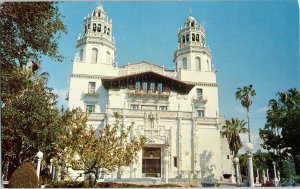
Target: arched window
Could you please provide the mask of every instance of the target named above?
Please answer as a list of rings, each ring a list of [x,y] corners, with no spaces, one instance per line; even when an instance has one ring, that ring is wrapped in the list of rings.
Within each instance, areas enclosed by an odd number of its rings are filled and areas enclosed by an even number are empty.
[[[96,31],[96,24],[94,22],[93,27],[93,31]]]
[[[102,16],[101,15],[101,12],[98,12],[98,17]]]
[[[209,60],[207,60],[207,71],[210,71],[210,67]]]
[[[107,64],[111,64],[111,57],[110,52],[107,51],[106,54],[106,62]]]
[[[106,26],[104,26],[104,35],[106,32]]]
[[[186,34],[186,42],[189,42],[189,34]]]
[[[97,48],[93,48],[92,50],[91,59],[91,63],[97,63],[98,52]]]
[[[196,41],[199,42],[199,34],[196,34]]]
[[[82,48],[79,53],[79,61],[83,61],[83,54],[84,50]]]
[[[101,24],[98,24],[97,32],[101,32]]]
[[[183,58],[182,63],[183,61],[183,69],[186,70],[187,70],[187,58]]]
[[[195,35],[196,34],[192,33],[192,41],[195,41]]]
[[[195,60],[196,70],[201,71],[201,61],[200,57],[196,57]]]
[[[108,28],[107,30],[107,34],[109,37],[110,33],[110,28]]]
[[[182,38],[182,42],[185,43],[185,36],[183,34]]]
[[[195,21],[191,22],[191,27],[194,27],[194,22]]]
[[[93,16],[95,16],[95,11],[93,11]]]
[[[85,30],[84,30],[86,34],[87,32],[87,26],[85,24]]]

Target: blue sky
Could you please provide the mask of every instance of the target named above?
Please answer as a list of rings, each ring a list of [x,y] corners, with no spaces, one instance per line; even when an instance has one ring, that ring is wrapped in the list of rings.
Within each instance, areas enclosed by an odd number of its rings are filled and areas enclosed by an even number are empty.
[[[237,87],[241,87],[252,84],[257,94],[253,101],[250,114],[250,119],[253,137],[257,139],[258,129],[264,126],[268,102],[271,98],[275,98],[278,91],[284,91],[292,87],[300,88],[299,39],[299,9],[297,1],[286,1],[215,1],[211,2],[207,1],[145,2],[101,2],[109,18],[113,19],[113,27],[112,32],[116,42],[118,66],[132,62],[138,62],[143,60],[172,69],[173,54],[177,46],[177,31],[184,23],[189,14],[190,8],[197,22],[205,28],[207,42],[212,54],[212,62],[217,70],[217,77],[219,88],[219,100],[220,114],[226,116],[226,118],[237,117],[241,119],[246,119],[246,113],[234,96]],[[82,20],[97,6],[97,2],[63,2],[59,6],[69,33],[64,34],[59,41],[60,53],[66,58],[61,64],[44,57],[41,69],[50,73],[49,86],[55,89],[56,93],[60,95],[59,104],[67,104],[63,101],[69,86],[69,77],[71,73],[72,61],[76,51],[75,47],[77,35],[82,32]]]

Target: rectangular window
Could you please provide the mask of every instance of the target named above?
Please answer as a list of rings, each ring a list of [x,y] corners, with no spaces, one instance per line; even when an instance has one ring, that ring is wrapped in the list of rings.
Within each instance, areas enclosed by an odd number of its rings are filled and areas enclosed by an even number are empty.
[[[155,93],[155,84],[156,83],[152,82],[151,81],[150,88],[151,93]]]
[[[147,82],[143,82],[143,92],[147,93],[148,88],[146,87],[148,87],[148,83]]]
[[[162,93],[163,89],[163,87],[162,83],[158,83],[158,93]]]
[[[160,110],[166,111],[167,110],[167,106],[160,106],[159,109]]]
[[[146,110],[156,110],[157,107],[155,106],[146,105],[142,105],[141,108],[141,109]]]
[[[89,113],[91,113],[95,112],[95,105],[87,105],[86,107],[86,111]]]
[[[197,99],[201,100],[202,98],[203,100],[203,92],[202,88],[198,88],[196,89],[197,91]]]
[[[229,159],[229,157],[231,156],[227,155],[227,159]]]
[[[132,103],[130,108],[133,109],[139,109],[139,105],[133,104]]]
[[[197,117],[204,117],[204,110],[197,110]]]
[[[177,164],[177,156],[174,156],[173,161],[174,168],[175,167],[179,166]]]
[[[136,81],[135,87],[136,91],[136,92],[140,92],[141,90],[141,85],[140,81]]]
[[[97,82],[89,82],[88,87],[88,93],[95,93],[96,83]]]

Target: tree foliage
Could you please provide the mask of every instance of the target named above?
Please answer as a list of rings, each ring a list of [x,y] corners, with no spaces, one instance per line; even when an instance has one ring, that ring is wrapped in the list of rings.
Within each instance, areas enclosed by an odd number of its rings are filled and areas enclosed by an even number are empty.
[[[246,107],[247,112],[248,130],[248,134],[249,142],[251,142],[251,139],[250,134],[251,136],[250,124],[249,115],[250,107],[252,104],[251,96],[252,97],[256,96],[256,91],[254,90],[252,85],[250,84],[249,86],[245,86],[242,88],[237,88],[237,90],[235,94],[236,99],[240,100],[241,104],[245,109]]]
[[[225,125],[221,128],[223,129],[222,134],[226,135],[227,136],[227,140],[229,145],[229,149],[233,152],[234,152],[235,156],[236,156],[238,152],[243,146],[242,141],[241,143],[240,133],[247,133],[248,131],[248,130],[245,126],[247,122],[243,121],[245,120],[240,120],[237,118],[233,118],[230,120],[226,120]]]
[[[296,165],[297,174],[300,174],[300,91],[294,88],[287,91],[278,93],[278,99],[271,99],[269,102],[269,108],[267,112],[267,122],[264,128],[259,130],[259,134],[263,141],[262,148],[269,150],[273,150],[282,161],[290,154],[291,154]]]
[[[59,158],[62,162],[66,162],[66,166],[70,166],[73,170],[84,170],[84,174],[89,174],[94,175],[94,181],[90,184],[95,185],[100,172],[99,168],[101,168],[108,172],[114,171],[123,166],[129,166],[137,155],[137,152],[141,150],[145,143],[145,137],[136,137],[131,134],[132,125],[127,127],[119,122],[121,116],[117,113],[114,113],[115,119],[115,123],[112,125],[107,124],[97,132],[93,127],[87,128],[86,124],[87,120],[87,115],[75,109],[66,113],[65,116],[70,117],[69,122],[66,123],[66,127],[64,133],[55,145],[56,150],[59,151]]]
[[[47,80],[47,73],[38,74],[40,58],[44,55],[58,61],[62,60],[62,56],[58,52],[57,40],[59,39],[61,33],[66,31],[65,27],[62,21],[62,17],[59,12],[56,2],[2,2],[0,5],[0,33],[1,37],[0,42],[1,70],[1,105],[2,115],[1,119],[2,125],[2,167],[9,165],[8,174],[8,178],[20,163],[24,161],[32,161],[38,149],[43,150],[47,159],[54,153],[52,144],[60,132],[62,126],[58,111],[54,107],[56,103],[56,98],[51,89],[46,86]]]
[[[57,135],[61,132],[62,123],[60,118],[59,111],[55,109],[56,101],[57,96],[53,93],[51,89],[45,86],[45,80],[40,78],[36,74],[29,76],[27,69],[23,70],[13,65],[2,65],[1,81],[2,80],[1,86],[2,108],[1,106],[2,116],[1,120],[2,124],[2,166],[9,162],[10,170],[9,177],[11,172],[24,161],[32,161],[38,150],[44,151],[47,159],[53,152],[52,144],[57,139]]]
[[[19,65],[21,68],[29,62],[40,62],[41,55],[45,55],[55,60],[61,61],[63,57],[58,54],[58,46],[57,42],[62,32],[66,32],[65,25],[63,24],[62,17],[57,6],[57,2],[6,2],[0,4],[0,33],[1,37],[0,48],[1,63]]]

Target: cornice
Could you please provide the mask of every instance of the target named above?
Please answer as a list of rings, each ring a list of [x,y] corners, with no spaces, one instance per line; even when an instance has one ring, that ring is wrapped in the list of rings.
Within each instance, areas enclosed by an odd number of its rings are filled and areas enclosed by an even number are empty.
[[[212,87],[216,87],[219,85],[217,83],[213,83],[201,82],[197,82],[185,81],[188,83],[199,86]]]
[[[70,77],[73,78],[79,78],[92,79],[96,79],[111,78],[108,76],[98,75],[94,75],[80,74],[71,74]]]

